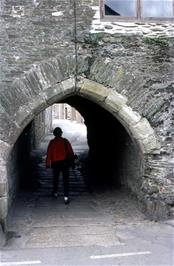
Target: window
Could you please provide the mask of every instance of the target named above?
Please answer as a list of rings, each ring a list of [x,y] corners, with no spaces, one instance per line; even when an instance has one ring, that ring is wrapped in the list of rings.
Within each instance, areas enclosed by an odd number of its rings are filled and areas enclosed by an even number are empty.
[[[136,0],[124,0],[124,3],[123,0],[106,0],[105,3],[105,15],[111,15],[131,17],[135,17],[136,15]]]
[[[174,18],[174,0],[100,0],[101,2],[101,17],[110,17],[112,16],[118,18],[136,18],[140,19],[149,18],[162,18],[160,19],[167,18]]]
[[[173,17],[173,0],[142,0],[142,17]]]

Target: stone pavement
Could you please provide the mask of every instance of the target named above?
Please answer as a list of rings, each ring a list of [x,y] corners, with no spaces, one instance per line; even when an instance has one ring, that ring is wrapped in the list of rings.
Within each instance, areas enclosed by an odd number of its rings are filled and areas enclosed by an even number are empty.
[[[6,246],[2,249],[0,259],[0,266],[9,265],[34,265],[34,264],[51,266],[52,265],[173,265],[173,225],[172,221],[166,221],[159,223],[148,221],[144,215],[138,210],[136,201],[129,194],[125,189],[116,189],[109,187],[101,187],[89,194],[83,174],[79,169],[71,170],[70,197],[70,205],[64,205],[62,190],[60,186],[59,195],[57,199],[51,197],[51,171],[45,170],[44,161],[45,149],[51,136],[48,136],[42,144],[40,148],[32,152],[33,172],[36,182],[33,190],[26,192],[21,191],[14,203],[10,213],[8,224],[8,240]],[[85,144],[80,146],[74,144],[74,150],[80,155],[85,148]]]
[[[71,194],[71,201],[69,205],[64,205],[62,195],[55,199],[47,195],[42,195],[35,193],[21,194],[15,202],[9,225],[9,239],[6,245],[1,252],[1,261],[0,266],[6,265],[10,266],[14,264],[3,264],[7,262],[26,262],[23,264],[15,264],[15,265],[33,265],[36,261],[40,266],[63,265],[137,265],[173,265],[173,232],[172,221],[167,221],[159,223],[148,221],[138,210],[136,204],[132,198],[123,191],[111,189],[102,189],[91,194],[85,191]]]
[[[32,174],[31,178],[32,184],[32,190],[23,192],[21,191],[11,209],[8,221],[8,226],[9,236],[8,247],[30,248],[33,247],[49,247],[82,246],[92,244],[101,244],[105,246],[120,242],[119,238],[114,233],[115,229],[114,226],[123,222],[141,222],[146,219],[138,210],[135,203],[126,191],[117,190],[110,187],[101,187],[97,189],[92,194],[88,192],[84,174],[80,162],[78,167],[70,171],[70,204],[66,207],[63,202],[63,188],[62,179],[60,175],[59,194],[58,199],[52,198],[51,194],[52,188],[52,173],[51,169],[45,169],[45,155],[49,140],[52,138],[52,133],[44,139],[39,148],[33,151],[31,155],[31,162]],[[61,126],[65,127],[67,136],[71,141],[74,151],[80,157],[87,151],[87,147],[84,142],[84,138],[80,140],[80,133],[70,135],[67,125],[64,121]],[[78,137],[78,144],[76,140]]]
[[[104,191],[104,190],[91,194],[84,192],[76,194],[72,194],[70,198],[71,201],[69,205],[64,205],[62,195],[55,199],[50,196],[42,196],[32,193],[20,195],[14,204],[9,221],[9,240],[6,248],[26,248],[78,246],[98,245],[107,246],[122,242],[121,238],[115,234],[116,226],[123,224],[135,224],[145,222],[147,222],[145,218],[137,209],[135,203],[129,196],[122,192],[114,190]]]

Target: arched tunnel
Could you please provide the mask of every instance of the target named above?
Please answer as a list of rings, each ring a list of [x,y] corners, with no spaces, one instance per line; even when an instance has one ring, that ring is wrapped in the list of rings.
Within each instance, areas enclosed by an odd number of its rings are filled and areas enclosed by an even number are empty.
[[[81,97],[75,96],[77,97],[71,97],[67,99],[67,102],[74,107],[81,113],[84,118],[87,129],[87,139],[89,147],[89,153],[88,157],[89,167],[89,183],[93,186],[108,186],[119,187],[128,184],[126,179],[130,178],[126,175],[129,173],[131,179],[131,175],[136,175],[138,168],[141,169],[141,157],[136,146],[132,141],[129,135],[119,121],[110,113],[99,105]],[[135,159],[136,165],[134,162]]]
[[[84,166],[85,168],[85,182],[87,186],[87,189],[91,190],[99,188],[118,188],[126,187],[135,192],[135,187],[137,187],[137,183],[140,182],[139,178],[142,174],[143,168],[143,158],[138,146],[133,142],[125,129],[117,119],[109,112],[102,107],[88,99],[76,95],[65,98],[63,101],[75,108],[83,116],[87,131],[87,141],[89,148],[88,154],[86,154]],[[23,131],[16,143],[11,153],[8,165],[9,191],[11,200],[16,193],[16,191],[20,191],[20,188],[29,190],[36,189],[37,185],[37,178],[32,166],[32,162],[31,153],[35,146],[34,132],[37,125],[32,121]],[[37,158],[36,160],[42,160]]]

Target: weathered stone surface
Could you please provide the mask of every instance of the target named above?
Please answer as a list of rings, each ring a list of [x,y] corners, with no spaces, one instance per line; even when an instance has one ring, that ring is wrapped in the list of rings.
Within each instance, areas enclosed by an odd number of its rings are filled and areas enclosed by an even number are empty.
[[[30,99],[35,96],[37,95],[35,94],[30,93],[24,89],[26,88],[24,84],[24,83],[18,80],[16,80],[13,85],[9,87],[4,90],[0,90],[1,95],[0,100],[1,104],[6,111],[10,116],[13,116],[22,105],[27,105],[29,100]]]
[[[0,133],[0,154],[3,159],[7,158],[8,150],[4,144],[13,145],[25,127],[35,115],[50,105],[76,93],[100,104],[119,119],[133,139],[139,144],[139,151],[143,151],[148,157],[143,166],[139,162],[139,167],[145,171],[147,179],[154,178],[157,184],[163,183],[166,190],[173,185],[173,180],[168,173],[173,171],[170,162],[174,154],[173,141],[173,130],[174,126],[173,115],[174,104],[173,81],[174,27],[173,23],[153,22],[140,23],[134,22],[105,22],[100,19],[98,1],[79,0],[75,11],[73,1],[47,1],[37,3],[31,0],[25,1],[16,0],[12,5],[6,0],[0,6],[0,45],[2,52],[0,56],[0,122],[1,126]],[[133,178],[127,182],[136,194],[141,195],[140,184]],[[84,84],[79,92],[79,86],[77,82],[80,75],[93,81],[90,86]],[[170,206],[173,204],[170,195],[166,193],[164,197],[164,203],[170,197]],[[136,166],[134,166],[135,175],[142,178]],[[75,78],[75,92],[73,88],[70,78]],[[171,184],[163,181],[170,180]],[[150,155],[159,155],[157,158]],[[140,120],[140,116],[145,118]],[[127,157],[126,162],[130,161]]]
[[[159,187],[155,185],[151,182],[150,181],[145,179],[142,185],[142,189],[144,193],[145,191],[146,196],[147,194],[151,195],[155,193],[158,193],[159,191]]]
[[[0,197],[2,197],[7,196],[8,190],[7,178],[7,176],[5,180],[4,178],[4,183],[2,179],[2,183],[0,180]],[[1,175],[1,171],[0,173]]]
[[[131,126],[136,124],[140,121],[141,117],[138,113],[133,111],[131,107],[129,107],[126,105],[125,105],[119,110],[118,115],[118,116],[121,122],[122,120],[124,124],[125,122],[127,125],[131,125]]]
[[[61,83],[59,83],[55,85],[48,88],[44,91],[43,95],[47,103],[51,105],[52,103],[56,102],[58,98],[62,99],[63,95],[63,89]]]
[[[71,94],[75,91],[76,87],[76,86],[75,82],[76,84],[75,78],[69,78],[69,79],[62,81],[61,86],[62,84],[63,91],[65,95],[67,95]]]
[[[33,68],[29,71],[28,71],[23,80],[24,84],[25,84],[26,88],[31,95],[36,95],[42,90],[42,86],[40,82],[38,75],[37,77],[37,72]]]
[[[123,87],[125,87],[125,79],[128,79],[129,74],[125,75],[125,71],[126,69],[122,62],[117,63],[117,61],[112,61],[112,59],[106,56],[105,58],[98,56],[100,57],[96,58],[91,67],[89,77],[90,79],[100,83],[100,84],[104,84],[104,85],[112,88],[116,88],[117,92],[119,92],[118,89],[119,84],[123,79],[124,81]],[[120,48],[118,48],[118,53],[120,52]],[[128,82],[130,83],[130,79]]]
[[[154,135],[154,131],[151,127],[148,121],[146,121],[148,120],[144,118],[140,120],[137,124],[132,127],[132,131],[133,135],[136,139],[147,139],[149,136]]]
[[[67,96],[71,94],[75,91],[75,80],[74,78],[70,78],[66,80],[65,80],[60,83],[55,84],[55,85],[50,87],[45,90],[43,95],[46,100],[46,101],[49,105],[61,100]]]
[[[6,165],[4,165],[0,164],[0,197],[2,197],[7,196],[8,190],[7,176],[7,172]]]
[[[118,93],[114,91],[112,91],[110,90],[108,95],[106,99],[105,98],[105,103],[108,109],[114,113],[118,112],[123,108],[127,101],[127,98]]]
[[[3,247],[5,244],[6,240],[5,239],[5,235],[2,229],[2,225],[0,223],[0,247]]]
[[[27,105],[23,105],[19,107],[19,109],[15,112],[14,117],[15,121],[19,126],[19,127],[23,128],[32,120],[34,115],[33,114],[31,109],[29,105],[29,102]]]
[[[110,92],[110,90],[105,87],[104,86],[100,84],[90,80],[84,79],[82,83],[81,84],[80,94],[87,96],[90,100],[90,98],[95,99],[98,101],[104,101],[106,97],[107,97]]]
[[[0,197],[0,221],[6,220],[4,219],[7,217],[8,207],[8,201],[7,197]]]
[[[71,76],[74,76],[75,74],[76,67],[76,63],[74,55],[69,54],[71,55],[62,57],[62,55],[59,56],[54,59],[50,59],[49,61],[45,62],[38,66],[36,65],[34,69],[32,70],[35,72],[35,76],[37,76],[38,84],[40,84],[42,85],[42,89],[45,90],[49,88],[51,86],[62,81],[63,80],[67,79]]]
[[[39,78],[43,86],[43,89],[46,89],[52,85],[56,83],[61,81],[64,77],[64,74],[61,68],[61,62],[55,59],[56,60],[51,60],[43,63],[40,65]],[[61,61],[60,58],[59,60]]]
[[[2,159],[2,160],[7,161],[8,157],[11,147],[9,144],[1,140],[0,141],[0,159],[1,157]],[[1,159],[0,160],[1,161]]]
[[[80,54],[77,59],[77,72],[80,76],[81,73],[85,73],[89,72],[90,67],[90,63],[91,55],[80,56]]]
[[[29,104],[28,105],[31,110],[33,114],[37,114],[42,111],[46,108],[48,107],[48,106],[47,102],[46,102],[44,97],[43,97],[42,93],[38,95],[32,100],[34,101],[29,102]]]
[[[14,144],[17,135],[20,130],[19,131],[19,126],[17,125],[15,121],[11,120],[12,119],[0,105],[0,123],[2,126],[0,128],[0,139],[3,141],[8,143],[9,144]]]
[[[152,201],[150,200],[146,200],[146,212],[149,218],[153,220],[165,220],[168,216],[168,209],[165,203],[159,200]]]
[[[144,153],[155,154],[160,154],[160,144],[157,139],[154,133],[153,135],[151,135],[144,139],[140,141],[139,140],[139,145],[143,147],[142,148],[144,151]]]

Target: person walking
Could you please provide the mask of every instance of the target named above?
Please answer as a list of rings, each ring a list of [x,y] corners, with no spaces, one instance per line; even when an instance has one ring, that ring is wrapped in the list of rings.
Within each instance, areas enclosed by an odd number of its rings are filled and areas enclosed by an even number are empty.
[[[69,169],[70,167],[74,168],[74,159],[75,157],[74,152],[70,143],[67,139],[63,138],[62,135],[63,131],[60,127],[56,127],[53,131],[53,135],[56,137],[50,141],[48,146],[46,160],[46,168],[52,168],[53,174],[53,188],[52,195],[57,198],[58,194],[58,189],[60,172],[62,172],[63,179],[64,197],[64,203],[67,204],[69,203]]]

